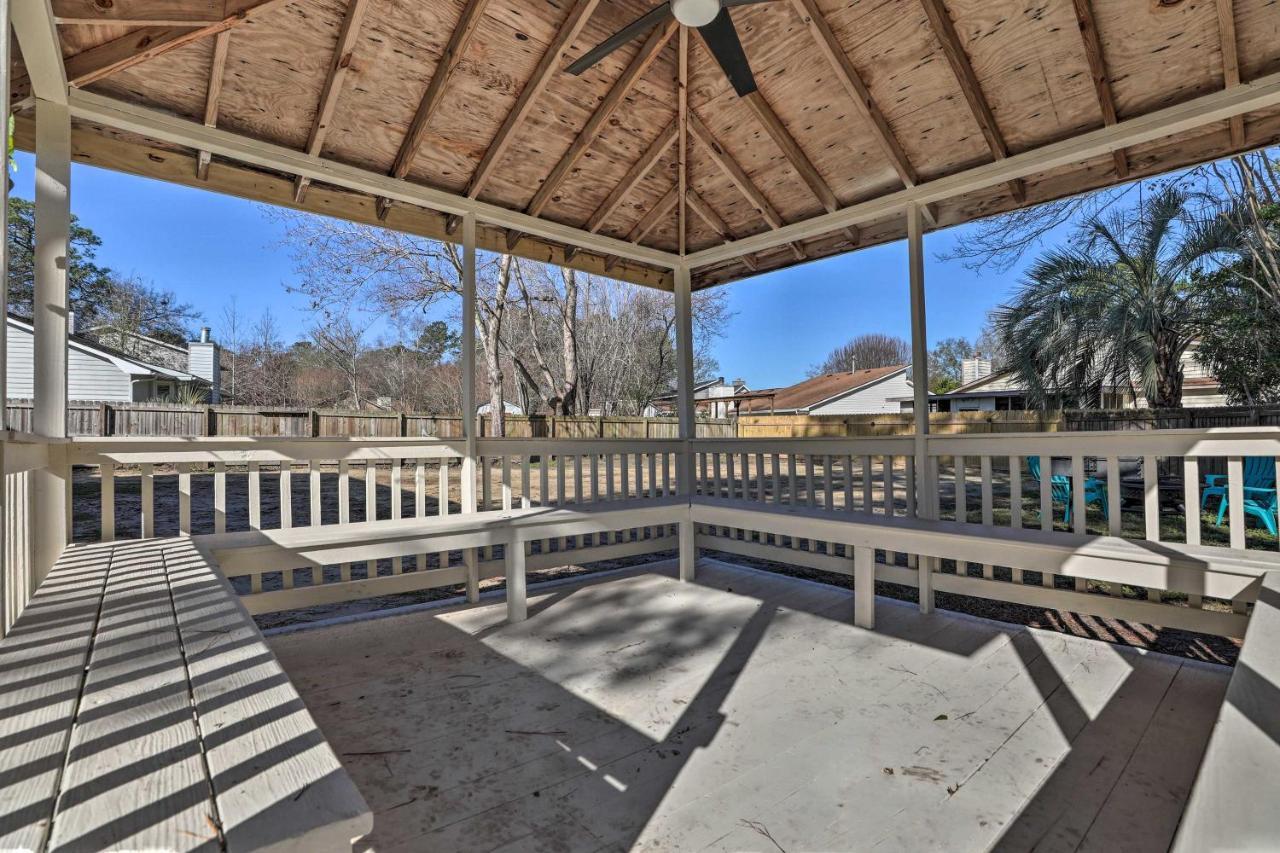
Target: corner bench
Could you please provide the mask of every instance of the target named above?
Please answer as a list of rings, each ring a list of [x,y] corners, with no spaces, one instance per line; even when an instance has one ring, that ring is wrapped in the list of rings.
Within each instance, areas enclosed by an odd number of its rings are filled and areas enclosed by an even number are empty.
[[[0,850],[350,850],[354,840],[372,831],[371,813],[227,581],[186,538],[69,546],[0,646],[0,669],[6,689],[0,695]]]

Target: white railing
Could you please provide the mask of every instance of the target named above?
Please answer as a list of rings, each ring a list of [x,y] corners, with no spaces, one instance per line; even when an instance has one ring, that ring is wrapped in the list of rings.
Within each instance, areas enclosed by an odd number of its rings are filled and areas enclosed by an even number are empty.
[[[923,497],[931,506],[917,508],[913,438],[709,440],[694,441],[699,495],[779,506],[815,507],[860,516],[931,517],[973,525],[978,536],[984,527],[1037,529],[1054,541],[1077,542],[1072,536],[1088,533],[1212,550],[1197,553],[1258,553],[1258,548],[1277,549],[1277,539],[1261,533],[1247,536],[1245,512],[1227,512],[1227,531],[1201,523],[1200,506],[1205,472],[1225,470],[1225,496],[1231,508],[1243,507],[1245,458],[1266,456],[1280,466],[1280,429],[1227,429],[1136,432],[1045,433],[930,437],[926,446],[935,490]],[[1209,631],[1241,631],[1255,593],[1256,583],[1227,600],[1207,600],[1202,592],[1163,588],[1139,582],[1140,575],[1119,563],[1098,577],[1066,577],[999,564],[1000,548],[992,547],[991,563],[940,566],[934,589]],[[853,551],[847,545],[742,529],[702,525],[698,532],[698,546],[851,574]],[[916,559],[885,548],[879,579],[916,585]],[[1187,522],[1171,532],[1178,512],[1162,514],[1162,505],[1182,504]],[[1131,606],[1136,602],[1172,605],[1179,610]],[[1045,476],[1033,477],[1033,462]],[[1208,509],[1218,509],[1216,492]]]
[[[367,522],[455,516],[463,511],[463,440],[442,439],[286,439],[260,438],[140,439],[72,439],[68,458],[78,471],[72,497],[78,539],[89,540],[306,528]],[[526,507],[554,507],[675,494],[675,459],[682,445],[677,441],[480,439],[474,488],[479,513]],[[338,587],[324,595],[280,595],[296,586],[341,585],[354,598],[454,585],[463,577],[460,566],[472,556],[466,551],[428,552],[424,553],[322,567],[240,566],[232,580],[255,610],[296,602],[336,600]],[[528,566],[539,568],[626,557],[675,547],[674,531],[658,526],[566,537],[534,543]],[[480,579],[503,573],[497,547],[477,548]]]
[[[35,574],[36,564],[34,550],[33,525],[38,522],[32,511],[33,495],[33,472],[49,465],[49,445],[36,437],[8,431],[0,443],[0,468],[3,472],[3,490],[0,496],[4,506],[0,510],[0,537],[3,541],[0,557],[0,638],[5,635],[34,593],[38,580]]]

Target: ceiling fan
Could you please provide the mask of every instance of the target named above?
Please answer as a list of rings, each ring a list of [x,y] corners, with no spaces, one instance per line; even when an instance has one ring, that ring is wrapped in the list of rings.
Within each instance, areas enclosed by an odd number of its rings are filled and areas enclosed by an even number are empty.
[[[758,4],[773,0],[668,0],[629,24],[585,54],[567,68],[570,74],[579,75],[628,42],[648,32],[673,16],[681,25],[696,28],[739,96],[746,96],[757,89],[754,77],[728,10],[734,7]]]

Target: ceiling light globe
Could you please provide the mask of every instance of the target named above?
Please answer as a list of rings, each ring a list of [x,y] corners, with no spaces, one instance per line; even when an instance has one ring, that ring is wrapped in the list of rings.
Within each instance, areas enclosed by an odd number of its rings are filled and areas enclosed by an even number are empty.
[[[716,17],[720,10],[720,0],[671,0],[671,8],[674,16],[680,24],[690,27],[700,27],[710,23]]]

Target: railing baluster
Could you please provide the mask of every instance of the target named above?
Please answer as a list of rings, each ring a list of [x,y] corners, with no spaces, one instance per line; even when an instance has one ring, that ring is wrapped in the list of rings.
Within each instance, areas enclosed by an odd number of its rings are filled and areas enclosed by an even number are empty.
[[[449,495],[450,467],[448,458],[440,458],[438,470],[438,486],[437,515],[442,518],[448,516],[450,507]],[[438,568],[447,568],[450,563],[450,556],[448,551],[442,551],[437,554]]]
[[[896,514],[896,502],[894,478],[894,456],[884,454],[881,458],[882,476],[882,485],[884,512],[885,518],[893,518]],[[885,560],[887,565],[897,565],[897,552],[885,548]]]
[[[851,513],[854,509],[853,468],[853,455],[844,455],[844,510]]]
[[[1106,459],[1107,471],[1107,494],[1108,534],[1117,537],[1121,535],[1123,518],[1122,513],[1122,498],[1120,466],[1118,457],[1109,455]]]
[[[322,524],[321,503],[321,477],[320,462],[311,459],[308,464],[309,511],[309,526],[318,526]]]
[[[215,533],[222,533],[226,531],[226,484],[227,480],[226,473],[226,464],[222,462],[215,462],[213,466],[214,474],[214,525]]]
[[[1159,541],[1161,537],[1160,522],[1160,502],[1157,457],[1146,454],[1143,458],[1144,503],[1144,516],[1145,538],[1150,541]]]
[[[1045,531],[1053,531],[1052,474],[1053,458],[1042,454],[1039,458],[1040,476],[1039,480],[1040,494],[1041,529]]]
[[[539,489],[538,502],[539,506],[550,506],[549,497],[549,467],[550,461],[548,455],[544,454],[540,456],[539,473]]]
[[[755,456],[755,476],[756,498],[759,503],[766,503],[765,454],[758,452]]]
[[[403,493],[402,484],[402,459],[391,459],[390,488],[390,508],[392,520],[400,520],[402,516]],[[403,557],[395,556],[392,560],[392,574],[397,575],[403,573]]]
[[[955,499],[956,508],[955,513],[955,520],[962,523],[968,523],[967,478],[966,456],[953,456],[954,467]]]
[[[979,458],[980,473],[981,523],[986,526],[992,526],[994,522],[992,457],[983,453]],[[984,579],[994,579],[994,566],[990,564],[984,564],[982,570]]]
[[[1239,456],[1230,456],[1228,460],[1228,505],[1227,512],[1229,519],[1229,544],[1232,549],[1242,549],[1246,547],[1245,521],[1246,516],[1242,509],[1244,499],[1243,458]]]
[[[338,525],[345,525],[350,523],[350,464],[348,460],[343,459],[338,462]],[[346,582],[351,580],[351,564],[347,562],[340,564],[340,580]]]
[[[862,504],[861,509],[864,514],[872,514],[873,508],[872,457],[868,455],[863,455],[861,462]]]
[[[492,491],[492,472],[493,458],[488,456],[479,458],[478,470],[481,481],[481,498],[480,511],[484,512],[494,510]],[[491,557],[493,548],[485,548],[486,553]]]
[[[365,463],[364,483],[365,495],[365,521],[377,521],[377,470],[376,463],[368,459]],[[374,558],[366,561],[367,578],[373,578],[377,576],[377,562]]]
[[[176,467],[178,479],[179,493],[179,532],[188,536],[191,532],[191,491],[192,487],[190,465],[186,463],[178,463]]]
[[[1185,537],[1187,545],[1201,545],[1201,524],[1199,486],[1200,481],[1198,457],[1189,457],[1183,458],[1183,473],[1184,493]]]
[[[502,511],[510,511],[513,507],[513,498],[510,463],[510,457],[504,454],[501,459],[501,489]]]
[[[833,457],[828,454],[823,456],[823,476],[825,508],[830,511],[835,509],[835,492],[833,478]],[[826,541],[826,553],[833,556],[836,552],[836,543],[832,541]]]
[[[143,463],[139,466],[140,470],[141,535],[145,539],[154,537],[154,471],[152,463]]]
[[[1010,498],[1011,528],[1018,529],[1023,528],[1022,507],[1022,490],[1023,484],[1022,477],[1021,456],[1011,455],[1008,459],[1010,487]],[[1015,567],[1011,567],[1012,582],[1017,583],[1023,583],[1023,569]]]
[[[249,514],[249,525],[251,530],[261,530],[261,482],[260,463],[252,460],[248,465],[248,492]],[[254,576],[260,578],[260,574]]]
[[[531,471],[531,467],[530,454],[526,453],[521,456],[521,486],[522,506],[527,508],[533,505],[534,498],[532,485],[530,477]]]
[[[283,462],[280,467],[278,482],[281,529],[288,529],[292,527],[292,492],[291,463]]]
[[[101,512],[101,539],[105,542],[115,541],[115,507],[114,462],[103,462],[100,466]]]
[[[563,507],[566,503],[566,470],[565,459],[562,454],[557,454],[556,459],[556,507]],[[567,551],[567,537],[558,537],[557,544],[557,549],[561,552]]]
[[[609,453],[604,456],[605,478],[605,489],[606,501],[613,502],[616,498],[615,475],[615,454]],[[604,533],[603,540],[604,545],[619,541],[616,530]],[[705,470],[705,458],[703,462]]]
[[[1071,459],[1072,472],[1071,483],[1071,496],[1073,521],[1072,530],[1077,533],[1087,533],[1087,506],[1085,500],[1085,473],[1083,456],[1079,454],[1074,454]]]

